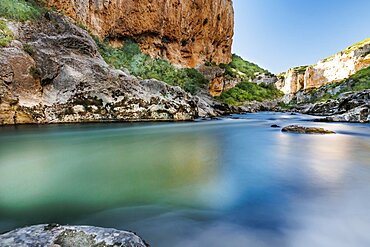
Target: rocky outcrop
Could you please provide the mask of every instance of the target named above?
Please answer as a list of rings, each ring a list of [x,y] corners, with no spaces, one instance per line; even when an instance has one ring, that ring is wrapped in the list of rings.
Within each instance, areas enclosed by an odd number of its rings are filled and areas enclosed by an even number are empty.
[[[11,47],[0,48],[0,124],[85,122],[94,121],[134,121],[157,120],[190,120],[198,117],[198,108],[196,99],[178,87],[173,87],[156,80],[141,80],[114,69],[106,64],[99,54],[95,44],[87,32],[71,23],[68,18],[52,13],[46,13],[44,17],[34,23],[7,23],[17,39],[12,42]]]
[[[274,84],[278,82],[278,77],[275,75],[268,73],[257,73],[252,81],[253,82],[257,84],[261,84],[262,83],[267,85]]]
[[[0,235],[0,246],[5,247],[11,247],[15,246],[20,247],[41,246],[50,247],[111,247],[117,246],[128,247],[145,247],[147,246],[143,240],[133,233],[125,231],[121,231],[114,229],[86,226],[64,226],[53,224],[45,225],[38,225],[17,229],[4,234]]]
[[[301,67],[297,67],[289,69],[286,73],[280,74],[280,76],[278,76],[278,79],[275,84],[277,88],[283,92],[285,94],[291,94],[296,92],[304,88],[304,83],[305,74],[307,67],[308,66],[299,66]]]
[[[46,0],[47,4],[54,7],[89,28],[93,33],[101,38],[109,40],[113,44],[120,45],[124,39],[129,38],[139,43],[142,51],[152,56],[168,59],[171,63],[187,67],[194,67],[207,61],[215,63],[229,63],[231,59],[231,49],[233,33],[234,19],[232,0],[159,0],[155,1],[149,0],[136,1],[132,0],[76,0],[72,1],[66,0]]]
[[[203,74],[205,78],[209,81],[209,87],[208,85],[209,94],[214,97],[219,96],[225,91],[235,87],[237,84],[241,82],[241,78],[235,78],[226,76],[225,73],[225,69],[222,68],[218,66],[200,66],[198,69],[199,72]]]
[[[327,116],[319,121],[347,122],[353,122],[370,123],[370,89],[362,91],[358,92],[349,92],[341,94],[337,99],[333,100],[329,100],[326,102],[317,103],[312,105],[308,105],[305,109],[301,110],[303,113],[321,116]]]
[[[365,40],[347,48],[331,57],[321,60],[317,64],[305,67],[299,67],[297,72],[297,68],[291,69],[286,73],[285,77],[280,80],[276,83],[277,88],[281,90],[286,94],[293,94],[303,89],[305,90],[320,87],[324,85],[339,81],[349,77],[358,71],[369,66],[370,66],[370,38]]]

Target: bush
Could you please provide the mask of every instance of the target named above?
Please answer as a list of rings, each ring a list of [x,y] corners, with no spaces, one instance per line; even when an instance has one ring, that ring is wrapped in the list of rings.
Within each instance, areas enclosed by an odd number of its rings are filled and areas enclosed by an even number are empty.
[[[0,47],[4,47],[9,45],[10,41],[13,39],[13,35],[12,33],[7,26],[6,22],[2,20],[0,20]]]
[[[195,94],[199,88],[203,87],[208,84],[208,82],[201,73],[194,69],[178,69],[165,60],[161,59],[154,59],[149,56],[142,53],[137,43],[130,40],[126,40],[122,48],[112,48],[109,44],[102,42],[101,43],[96,37],[95,40],[99,48],[100,53],[108,64],[110,64],[116,68],[121,69],[126,68],[132,75],[140,77],[144,79],[156,79],[175,86],[179,86],[190,93]]]
[[[233,53],[232,58],[232,62],[229,64],[221,64],[220,67],[225,69],[225,74],[233,78],[240,78],[240,79],[245,81],[249,81],[254,79],[256,73],[260,73],[271,74],[266,70],[261,68],[257,65],[253,63],[246,61],[239,56]]]
[[[37,6],[35,2],[31,1],[19,0],[0,0],[0,16],[9,19],[20,21],[24,21],[37,18],[40,15],[41,11],[40,7]]]
[[[246,102],[255,101],[259,101],[261,102],[267,100],[271,100],[276,99],[283,96],[283,93],[274,87],[274,85],[258,84],[250,82],[240,82],[236,87],[222,93],[221,96],[215,98],[223,102],[232,105],[241,105]]]

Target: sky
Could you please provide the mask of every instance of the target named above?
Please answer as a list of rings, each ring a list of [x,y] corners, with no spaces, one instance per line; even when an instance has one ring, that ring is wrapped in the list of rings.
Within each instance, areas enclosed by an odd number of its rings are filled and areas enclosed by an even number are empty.
[[[274,73],[285,71],[289,68],[304,65],[314,64],[319,60],[334,54],[353,44],[370,37],[370,0],[234,0],[235,28],[233,52],[252,62],[256,63]]]

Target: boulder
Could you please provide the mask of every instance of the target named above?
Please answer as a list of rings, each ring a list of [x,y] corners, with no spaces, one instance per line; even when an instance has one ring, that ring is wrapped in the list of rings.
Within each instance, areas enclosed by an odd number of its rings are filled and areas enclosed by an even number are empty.
[[[0,235],[0,246],[5,247],[29,247],[33,246],[52,247],[112,247],[117,246],[126,247],[144,247],[149,246],[139,237],[131,232],[116,230],[117,229],[95,227],[91,226],[63,226],[55,224],[43,224],[17,229]]]
[[[291,125],[284,127],[282,130],[282,132],[301,133],[306,134],[335,134],[335,132],[321,128],[311,127],[307,127],[295,125]]]

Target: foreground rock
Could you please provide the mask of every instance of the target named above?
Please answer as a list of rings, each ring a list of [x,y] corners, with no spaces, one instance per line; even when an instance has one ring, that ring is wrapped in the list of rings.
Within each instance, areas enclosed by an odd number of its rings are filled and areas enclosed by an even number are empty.
[[[7,233],[0,235],[0,246],[5,247],[11,247],[15,246],[20,247],[32,247],[34,246],[47,247],[51,246],[56,247],[111,247],[115,246],[128,247],[145,247],[147,246],[142,239],[133,233],[125,231],[120,231],[115,229],[111,229],[88,226],[71,226],[49,225],[43,224],[45,225],[38,225],[17,229]]]
[[[295,125],[289,125],[291,126],[287,126],[282,129],[282,132],[302,133],[307,134],[335,134],[335,132],[321,128],[311,127],[307,127]]]
[[[0,48],[0,124],[47,123],[85,122],[105,121],[190,120],[198,117],[198,111],[197,99],[178,87],[174,87],[156,80],[141,80],[126,74],[107,65],[98,52],[95,43],[87,32],[71,23],[69,18],[53,13],[46,13],[44,17],[35,22],[17,23],[8,22],[9,28],[13,31],[15,38],[10,47]]]

